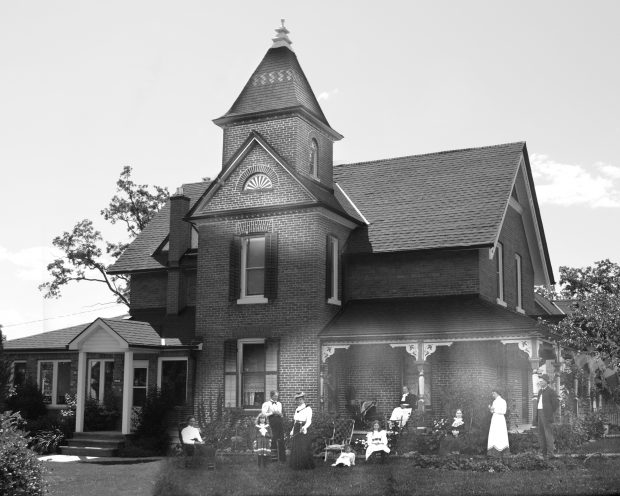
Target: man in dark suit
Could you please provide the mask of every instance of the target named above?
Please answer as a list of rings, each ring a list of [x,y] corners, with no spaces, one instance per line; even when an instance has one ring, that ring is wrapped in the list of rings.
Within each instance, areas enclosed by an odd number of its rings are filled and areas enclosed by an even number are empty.
[[[411,415],[413,409],[417,409],[417,396],[411,393],[410,392],[408,386],[403,386],[399,404],[393,411],[390,420],[391,427],[396,427],[403,428]]]
[[[544,458],[554,457],[554,442],[553,427],[554,415],[558,407],[558,398],[555,390],[549,387],[549,378],[547,374],[542,374],[538,380],[539,389],[535,409],[537,418],[536,423],[538,430],[539,444]]]

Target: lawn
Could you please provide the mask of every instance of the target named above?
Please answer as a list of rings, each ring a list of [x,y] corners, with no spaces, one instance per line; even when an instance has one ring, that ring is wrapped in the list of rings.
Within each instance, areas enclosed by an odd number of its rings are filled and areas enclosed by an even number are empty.
[[[435,496],[460,494],[483,495],[580,495],[617,494],[620,486],[620,459],[591,458],[586,462],[582,459],[564,459],[551,462],[556,470],[491,473],[414,468],[408,459],[391,459],[384,465],[366,465],[362,462],[352,469],[337,469],[317,460],[317,468],[312,471],[293,471],[285,465],[273,464],[261,470],[256,465],[252,456],[234,459],[220,459],[216,471],[207,471],[204,467],[184,468],[179,459],[168,459],[150,463],[105,465],[92,463],[46,463],[51,496],[172,496],[217,495],[360,495],[369,496],[410,494]]]
[[[111,496],[115,495],[132,496],[144,496],[153,494],[155,480],[161,472],[161,468],[164,462],[159,461],[150,463],[106,465],[94,463],[58,462],[43,462],[47,472],[46,480],[49,482],[50,496]]]

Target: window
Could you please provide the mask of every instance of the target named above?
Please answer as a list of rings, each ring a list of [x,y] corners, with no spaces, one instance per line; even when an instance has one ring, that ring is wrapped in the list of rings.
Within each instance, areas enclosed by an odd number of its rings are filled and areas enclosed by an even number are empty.
[[[522,260],[520,254],[515,254],[515,262],[516,284],[516,310],[519,312],[524,313],[522,306]]]
[[[235,236],[232,242],[230,260],[231,264],[230,271],[230,300],[240,304],[257,303],[266,303],[270,300],[275,299],[277,291],[277,236],[274,232],[265,234],[245,236]]]
[[[310,174],[314,176],[314,177],[318,177],[318,144],[316,139],[312,139],[311,142],[310,147],[309,168]]]
[[[266,174],[262,173],[252,174],[245,183],[243,189],[245,191],[257,191],[270,189],[274,188],[271,180]]]
[[[496,252],[496,259],[497,267],[496,265],[497,279],[497,303],[503,306],[507,306],[504,300],[504,278],[503,255],[503,244],[498,242]]]
[[[326,257],[326,287],[327,303],[331,304],[340,305],[341,303],[339,299],[339,269],[340,263],[339,256],[339,239],[333,236],[327,236]]]
[[[261,338],[255,339],[247,339],[233,340],[225,342],[224,357],[225,385],[224,400],[225,407],[241,407],[247,409],[259,409],[269,396],[269,391],[278,389],[278,341]]]
[[[96,400],[100,403],[103,403],[106,397],[112,394],[112,387],[114,375],[114,363],[113,359],[94,359],[89,361],[88,376],[89,392],[89,397]]]
[[[181,406],[185,404],[187,400],[187,394],[188,362],[187,358],[183,357],[177,357],[175,358],[159,358],[159,364],[158,387],[164,392],[170,393],[173,396],[174,406]]]
[[[43,395],[44,403],[54,406],[66,404],[65,395],[70,392],[71,370],[71,361],[66,361],[54,360],[52,361],[42,361],[38,362],[38,385]]]
[[[133,367],[133,406],[141,407],[145,404],[147,392],[148,376],[148,361],[135,361]]]
[[[12,369],[12,378],[11,382],[14,387],[18,387],[24,385],[26,380],[26,361],[14,361]]]

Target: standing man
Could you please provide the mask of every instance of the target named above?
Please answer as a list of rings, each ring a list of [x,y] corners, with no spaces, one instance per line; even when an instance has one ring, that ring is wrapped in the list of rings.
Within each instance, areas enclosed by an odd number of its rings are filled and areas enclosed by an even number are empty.
[[[286,455],[284,441],[283,421],[282,404],[278,401],[279,397],[279,392],[271,390],[270,393],[270,400],[266,401],[262,406],[262,413],[266,415],[272,432],[271,449],[271,455],[272,461],[277,461],[286,462]]]
[[[539,388],[536,410],[537,416],[537,423],[539,442],[543,457],[546,459],[549,457],[554,458],[554,442],[553,427],[554,415],[558,407],[558,399],[555,390],[549,387],[549,378],[547,374],[542,374],[538,382]]]

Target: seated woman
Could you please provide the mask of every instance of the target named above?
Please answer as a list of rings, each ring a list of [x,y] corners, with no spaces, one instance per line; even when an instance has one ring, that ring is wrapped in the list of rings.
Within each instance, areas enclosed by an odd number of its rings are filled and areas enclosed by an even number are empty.
[[[387,434],[385,430],[382,430],[379,421],[374,421],[373,424],[372,431],[367,434],[366,462],[375,453],[377,452],[381,454],[381,458],[382,464],[385,459],[386,455],[390,453],[390,449],[388,446]]]
[[[399,405],[394,409],[390,418],[391,426],[401,428],[406,424],[410,417],[413,409],[417,408],[417,398],[414,394],[410,393],[408,386],[403,386]]]
[[[464,425],[462,410],[457,408],[455,416],[456,415],[453,419],[453,423],[451,425],[451,432],[454,437],[458,437],[460,433],[464,430]]]

